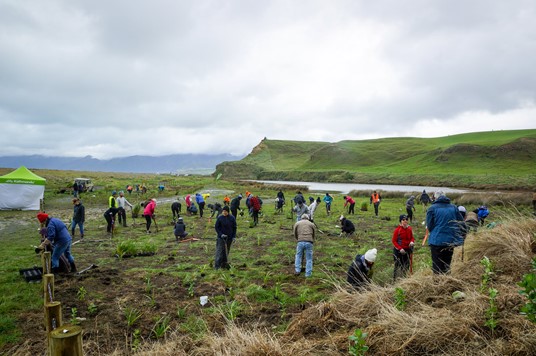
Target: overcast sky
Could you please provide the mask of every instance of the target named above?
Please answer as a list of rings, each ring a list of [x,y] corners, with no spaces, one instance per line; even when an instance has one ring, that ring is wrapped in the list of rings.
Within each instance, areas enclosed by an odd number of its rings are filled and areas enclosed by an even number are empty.
[[[70,0],[0,0],[0,155],[93,156],[97,158],[184,153],[220,153],[247,154],[262,138],[332,142],[396,136],[433,137],[477,131],[536,128],[536,1],[380,0],[260,0],[191,0],[121,0],[82,1]]]

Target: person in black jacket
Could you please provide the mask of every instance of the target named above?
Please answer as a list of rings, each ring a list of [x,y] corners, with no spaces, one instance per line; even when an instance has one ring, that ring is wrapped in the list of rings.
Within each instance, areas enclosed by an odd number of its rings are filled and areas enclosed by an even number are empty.
[[[112,233],[113,229],[114,221],[115,223],[116,214],[118,213],[119,209],[115,207],[110,207],[109,209],[105,211],[104,216],[107,222],[107,231],[108,233]]]
[[[372,248],[374,249],[369,250],[363,255],[357,255],[352,263],[349,268],[347,275],[347,281],[356,289],[362,288],[367,284],[371,283],[372,272],[373,274],[372,268],[375,262],[377,255],[377,248]]]
[[[71,235],[74,236],[75,232],[75,228],[77,224],[79,227],[80,233],[80,237],[83,238],[84,236],[84,230],[85,212],[85,208],[81,202],[79,198],[74,198],[73,201],[74,206],[73,207],[73,216],[71,226]]]
[[[185,239],[188,234],[186,231],[186,224],[184,224],[183,219],[182,217],[179,217],[177,222],[175,225],[174,230],[174,234],[176,238],[176,240],[178,243],[180,239],[181,240]]]
[[[217,233],[217,237],[215,261],[214,268],[219,270],[220,268],[229,269],[228,257],[232,243],[236,236],[237,226],[235,217],[229,214],[229,207],[225,206],[223,209],[222,214],[217,219],[215,225],[215,229]]]
[[[182,207],[181,203],[178,201],[178,197],[176,201],[171,204],[171,208],[173,217],[173,222],[175,222],[180,216],[181,211]]]
[[[348,219],[341,215],[339,219],[341,224],[341,234],[344,233],[348,236],[354,233],[355,231],[355,227],[353,223]]]
[[[240,193],[238,196],[233,199],[232,200],[230,204],[230,210],[235,220],[238,214],[238,210],[240,209],[240,202],[242,198],[242,196]]]

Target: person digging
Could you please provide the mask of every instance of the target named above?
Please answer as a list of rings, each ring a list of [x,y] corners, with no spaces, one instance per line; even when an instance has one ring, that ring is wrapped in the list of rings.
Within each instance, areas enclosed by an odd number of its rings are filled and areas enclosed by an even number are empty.
[[[42,225],[46,227],[46,240],[53,245],[53,252],[51,258],[51,263],[52,273],[56,274],[60,272],[59,265],[60,256],[64,255],[67,259],[71,268],[71,272],[75,272],[77,271],[74,258],[71,253],[71,248],[72,238],[65,223],[58,219],[49,217],[49,215],[45,213],[37,213],[37,219]]]
[[[179,217],[177,222],[175,225],[174,230],[174,234],[176,238],[176,242],[178,242],[185,239],[188,234],[188,232],[186,232],[186,225],[183,221],[183,217]]]
[[[372,269],[376,259],[377,255],[377,248],[369,249],[364,255],[357,255],[352,263],[349,268],[347,275],[347,280],[354,288],[358,290],[364,288],[368,284],[370,284],[373,272]]]

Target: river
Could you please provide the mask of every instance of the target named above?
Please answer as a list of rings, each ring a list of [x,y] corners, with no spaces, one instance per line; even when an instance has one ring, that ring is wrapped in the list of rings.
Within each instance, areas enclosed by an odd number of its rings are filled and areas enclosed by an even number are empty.
[[[445,187],[427,186],[397,185],[368,184],[346,183],[326,183],[314,182],[292,181],[281,181],[259,180],[253,180],[251,181],[274,185],[282,185],[305,186],[307,187],[309,191],[318,192],[338,192],[344,194],[346,194],[353,190],[360,190],[371,191],[375,190],[382,191],[417,192],[421,192],[425,189],[428,193],[432,193],[438,190],[442,190],[446,193],[462,193],[470,191],[469,189],[461,189]]]

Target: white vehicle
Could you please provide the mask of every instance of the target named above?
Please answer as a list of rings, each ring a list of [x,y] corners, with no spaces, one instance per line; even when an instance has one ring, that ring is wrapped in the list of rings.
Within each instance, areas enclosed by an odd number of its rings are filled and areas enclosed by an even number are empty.
[[[94,188],[94,184],[92,183],[91,179],[85,178],[75,178],[74,182],[78,184],[80,186],[82,186],[81,192],[92,192]]]

